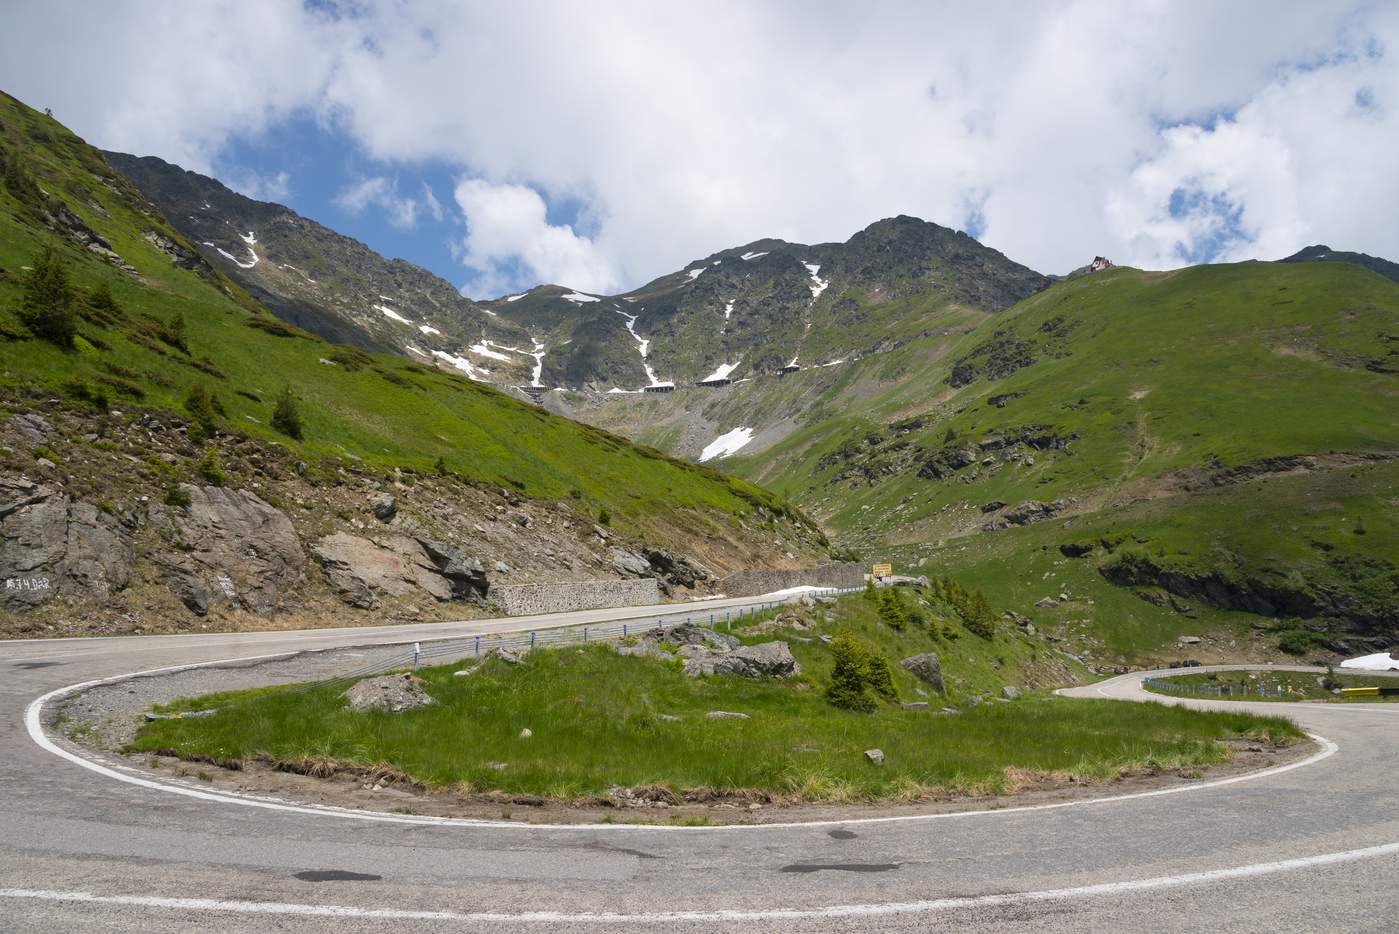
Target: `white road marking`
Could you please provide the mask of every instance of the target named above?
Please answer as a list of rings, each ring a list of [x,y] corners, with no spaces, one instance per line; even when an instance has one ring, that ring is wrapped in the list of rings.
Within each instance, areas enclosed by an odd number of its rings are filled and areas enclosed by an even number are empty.
[[[1399,842],[1352,850],[1176,875],[1038,891],[929,899],[901,902],[837,905],[818,908],[726,909],[702,911],[596,912],[528,911],[520,913],[436,911],[293,903],[129,895],[101,895],[84,892],[0,888],[0,898],[86,903],[196,911],[392,920],[437,920],[470,923],[608,923],[661,924],[687,922],[753,922],[889,916],[955,910],[978,909],[1109,896],[1253,878],[1389,856],[1399,854]]]
[[[32,701],[25,710],[25,726],[32,740],[43,749],[98,774],[152,790],[210,801],[316,816],[328,816],[383,823],[539,831],[543,830],[621,833],[650,832],[708,833],[891,823],[908,823],[1021,813],[1097,805],[1197,791],[1266,778],[1319,762],[1338,752],[1337,744],[1316,734],[1307,734],[1323,748],[1302,760],[1266,769],[1208,782],[1080,800],[959,812],[834,820],[693,826],[614,824],[541,824],[372,812],[330,806],[294,803],[275,798],[231,792],[217,792],[126,774],[55,744],[42,727],[42,710],[48,702],[90,687],[145,675],[284,656],[284,653],[171,666],[94,680],[56,689]]]

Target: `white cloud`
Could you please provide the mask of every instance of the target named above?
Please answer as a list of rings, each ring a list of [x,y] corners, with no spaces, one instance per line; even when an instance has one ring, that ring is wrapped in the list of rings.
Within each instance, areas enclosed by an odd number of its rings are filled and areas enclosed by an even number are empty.
[[[471,224],[457,250],[473,273],[475,295],[549,278],[585,290],[635,284],[718,249],[770,235],[809,242],[843,238],[881,216],[907,212],[956,227],[974,220],[987,243],[1040,270],[1064,272],[1100,252],[1122,262],[1172,266],[1210,249],[1225,257],[1276,256],[1313,241],[1399,257],[1399,182],[1388,163],[1399,146],[1399,5],[1364,2],[1233,4],[1142,0],[1128,17],[1110,0],[983,3],[971,12],[922,3],[797,7],[777,1],[711,3],[702,17],[676,5],[625,3],[530,6],[377,0],[336,7],[341,18],[273,0],[233,0],[159,8],[136,0],[103,4],[72,18],[59,5],[33,0],[9,4],[0,45],[0,84],[106,146],[153,153],[207,171],[231,134],[254,134],[295,112],[310,112],[346,131],[392,176],[402,167],[441,162],[473,180],[455,193]],[[544,203],[580,208],[572,228],[548,223]],[[435,217],[431,195],[391,192],[393,197]],[[370,201],[400,223],[408,209]]]
[[[337,205],[353,214],[360,214],[372,206],[383,210],[390,224],[401,229],[410,229],[416,226],[419,204],[415,198],[402,196],[398,193],[396,180],[381,176],[358,179],[336,195],[334,200]],[[442,208],[437,203],[437,213]]]
[[[552,282],[594,292],[607,292],[622,284],[614,264],[594,242],[575,233],[570,226],[549,224],[544,199],[531,187],[512,184],[497,185],[480,179],[463,179],[455,186],[454,197],[466,218],[468,232],[458,245],[460,262],[481,274],[470,290],[475,297],[493,297],[523,285]],[[512,275],[504,270],[515,259],[526,268]]]
[[[289,197],[291,192],[289,175],[285,170],[270,174],[261,174],[236,168],[219,175],[220,179],[230,188],[252,199],[263,201],[284,203]]]
[[[435,220],[440,223],[444,220],[445,216],[444,209],[434,192],[430,184],[424,182],[422,186],[424,205]]]

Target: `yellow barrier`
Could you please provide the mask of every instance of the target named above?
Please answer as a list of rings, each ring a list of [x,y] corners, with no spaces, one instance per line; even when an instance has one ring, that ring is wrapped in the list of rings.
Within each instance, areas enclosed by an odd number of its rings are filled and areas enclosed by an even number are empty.
[[[1363,687],[1343,688],[1341,693],[1343,697],[1379,696],[1381,689],[1377,686]]]

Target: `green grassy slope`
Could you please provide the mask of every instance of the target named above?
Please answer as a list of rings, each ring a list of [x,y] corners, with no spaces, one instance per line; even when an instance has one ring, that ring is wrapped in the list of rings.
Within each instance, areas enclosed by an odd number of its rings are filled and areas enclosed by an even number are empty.
[[[1200,605],[1304,621],[1347,620],[1363,639],[1399,636],[1399,540],[1394,527],[1399,429],[1399,285],[1346,263],[1243,264],[1154,273],[1122,268],[1065,281],[982,323],[940,357],[894,377],[879,393],[855,396],[833,383],[803,427],[767,451],[728,459],[723,465],[799,500],[836,528],[844,542],[877,553],[976,570],[985,586],[1023,607],[1046,594],[1029,570],[1042,547],[1060,560],[1057,545],[1108,538],[1085,562],[1097,580],[1083,585],[1111,602],[1124,591],[1105,582],[1098,568],[1148,557],[1117,575],[1121,584],[1155,590],[1163,583]],[[1097,616],[1100,632],[1120,651],[1138,650],[1200,622],[1129,595],[1130,616],[1150,617],[1152,633]],[[1025,501],[1058,502],[1053,522],[981,532],[997,518]],[[918,344],[855,367],[898,371]]]
[[[851,595],[834,607],[800,611],[802,628],[786,626],[741,635],[746,643],[787,640],[803,671],[790,681],[729,676],[686,677],[672,661],[619,656],[607,644],[530,652],[519,666],[490,659],[470,677],[454,677],[455,664],[420,672],[436,704],[400,715],[349,712],[340,697],[345,682],[300,691],[253,691],[177,703],[179,710],[219,708],[208,717],[159,720],[144,727],[132,748],[237,760],[263,754],[289,762],[368,766],[384,763],[432,786],[472,795],[496,790],[574,800],[615,793],[613,786],[665,785],[680,801],[771,795],[784,802],[910,801],[962,793],[1010,793],[1043,781],[1104,781],[1128,772],[1190,768],[1229,757],[1219,740],[1247,736],[1289,744],[1299,735],[1287,721],[1196,712],[1177,708],[1064,699],[1036,691],[1013,702],[983,701],[981,695],[1008,683],[1045,685],[1066,680],[1063,662],[1045,643],[1004,622],[989,640],[965,628],[934,600],[927,600],[927,621],[896,631],[880,622],[865,597]],[[892,663],[897,698],[864,713],[836,708],[824,696],[833,668],[833,649],[817,637],[845,632]],[[949,693],[938,696],[896,664],[906,654],[939,651]],[[874,769],[862,754],[872,746],[884,751],[884,766]],[[707,719],[711,710],[745,713],[747,721]],[[911,607],[930,594],[914,590],[903,597]],[[922,700],[931,710],[909,710],[897,703]],[[937,713],[943,704],[959,705],[957,716]]]
[[[755,487],[549,414],[456,375],[386,355],[350,355],[274,320],[219,272],[177,268],[147,234],[184,242],[92,149],[56,122],[7,97],[0,97],[0,142],[7,165],[16,162],[47,196],[0,189],[0,389],[16,409],[29,394],[105,395],[115,407],[180,410],[193,383],[203,382],[224,406],[223,429],[277,442],[315,465],[406,466],[429,471],[440,457],[448,469],[483,483],[512,486],[533,497],[582,499],[632,531],[664,533],[667,529],[732,535],[740,518],[754,513],[796,515],[773,496]],[[82,303],[78,349],[64,349],[28,336],[16,318],[26,267],[47,244],[57,245],[81,294],[100,283],[107,283],[120,310],[109,315]],[[124,271],[44,224],[60,203],[105,239],[132,271]],[[292,387],[306,425],[304,442],[288,439],[268,427],[275,398],[284,385]],[[158,339],[159,331],[178,314],[185,319],[188,353]]]

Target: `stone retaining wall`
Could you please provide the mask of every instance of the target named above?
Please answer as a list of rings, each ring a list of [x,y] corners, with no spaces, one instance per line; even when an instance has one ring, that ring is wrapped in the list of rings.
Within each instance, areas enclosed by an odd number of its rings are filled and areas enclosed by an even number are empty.
[[[552,584],[526,584],[492,585],[488,597],[507,615],[514,616],[543,614],[581,610],[656,604],[660,602],[658,583],[654,578],[631,580],[599,580]]]
[[[771,570],[748,570],[735,572],[721,579],[716,587],[718,591],[730,597],[755,596],[805,585],[820,587],[843,588],[859,587],[864,585],[864,566],[857,563],[825,564],[814,568]]]

